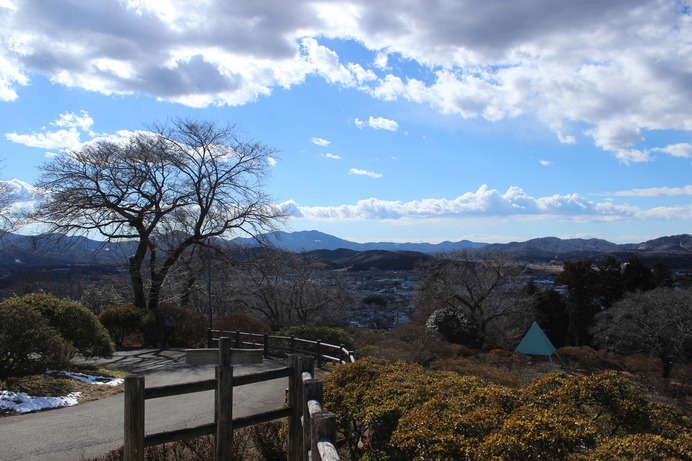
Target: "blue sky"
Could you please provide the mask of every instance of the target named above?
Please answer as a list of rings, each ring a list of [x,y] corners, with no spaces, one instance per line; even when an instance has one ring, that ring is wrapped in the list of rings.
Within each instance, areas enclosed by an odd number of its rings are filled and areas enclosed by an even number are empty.
[[[465,0],[432,2],[424,0],[267,1],[63,0],[0,0],[0,154],[3,178],[34,183],[47,156],[59,154],[97,136],[136,129],[174,117],[237,123],[243,133],[278,150],[267,192],[295,213],[285,230],[318,230],[354,241],[438,241],[467,239],[486,242],[520,241],[545,236],[597,238],[623,243],[692,231],[692,20],[689,1],[643,0],[517,0],[509,1]]]

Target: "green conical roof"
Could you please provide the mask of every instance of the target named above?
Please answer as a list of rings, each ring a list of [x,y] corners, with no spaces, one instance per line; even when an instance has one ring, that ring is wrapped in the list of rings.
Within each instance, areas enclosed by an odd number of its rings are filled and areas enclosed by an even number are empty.
[[[526,354],[551,356],[552,354],[556,353],[556,349],[536,322],[535,321],[515,350],[515,352],[520,352]]]

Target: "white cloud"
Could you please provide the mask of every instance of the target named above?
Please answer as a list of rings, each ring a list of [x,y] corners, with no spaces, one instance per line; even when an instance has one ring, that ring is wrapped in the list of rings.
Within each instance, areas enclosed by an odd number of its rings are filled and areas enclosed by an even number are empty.
[[[286,88],[303,83],[308,76],[318,76],[333,85],[356,88],[382,100],[406,100],[462,117],[494,120],[522,116],[534,117],[550,127],[561,142],[575,143],[575,131],[586,129],[596,145],[625,162],[651,161],[653,151],[690,158],[690,148],[669,146],[648,151],[640,145],[652,130],[692,131],[692,88],[688,83],[692,67],[692,23],[687,2],[652,0],[593,0],[571,1],[537,0],[509,2],[501,8],[485,0],[442,2],[431,8],[426,0],[346,0],[337,3],[326,0],[239,2],[208,0],[201,2],[161,2],[104,0],[97,3],[65,0],[10,2],[4,0],[0,24],[0,101],[16,100],[18,87],[29,84],[29,75],[44,75],[54,83],[109,94],[143,94],[196,107],[245,104],[270,94],[276,86]],[[370,64],[349,61],[325,45],[325,40],[346,40],[375,54]],[[409,74],[400,61],[423,70],[430,77],[422,81],[419,72]]]
[[[654,219],[689,219],[692,215],[692,206],[660,207],[648,210],[628,205],[618,205],[607,201],[599,203],[588,200],[578,194],[556,195],[541,197],[531,197],[518,187],[511,187],[504,193],[483,185],[475,192],[468,192],[454,199],[426,199],[408,202],[379,200],[375,198],[359,201],[353,205],[327,206],[303,206],[293,203],[291,208],[296,217],[313,220],[414,220],[445,219],[526,217],[558,219],[585,222]]]
[[[268,157],[267,161],[268,165],[272,167],[277,165],[278,161],[273,157]]]
[[[375,118],[371,116],[368,121],[369,126],[375,129],[382,129],[390,131],[396,131],[398,128],[398,124],[396,121],[388,119],[381,117],[377,117]]]
[[[349,174],[354,175],[368,176],[374,178],[378,178],[382,177],[382,174],[366,170],[352,168],[349,170]]]
[[[548,166],[553,164],[553,162],[548,161],[544,160],[540,160],[539,163],[543,166]]]
[[[325,147],[332,143],[329,141],[325,139],[317,137],[313,137],[311,140],[312,143],[319,146]]]
[[[396,121],[388,119],[381,117],[374,117],[370,116],[367,122],[361,120],[357,118],[353,121],[358,128],[362,128],[368,126],[374,129],[379,129],[391,131],[397,131],[398,127],[398,123]]]
[[[342,157],[338,155],[329,153],[326,153],[325,156],[326,158],[333,159],[341,159]]]
[[[613,195],[618,196],[648,197],[671,196],[688,195],[692,195],[692,185],[689,185],[681,187],[664,187],[640,189],[634,189],[627,191],[619,191],[614,193]]]
[[[653,148],[652,151],[667,153],[668,154],[675,157],[692,158],[692,144],[686,143],[677,143],[679,144],[674,144],[661,148]]]
[[[61,114],[57,120],[50,124],[62,129],[50,130],[44,127],[40,132],[28,134],[8,133],[5,134],[6,138],[13,142],[33,147],[48,149],[67,149],[76,147],[80,144],[82,135],[86,135],[91,137],[96,134],[90,129],[93,124],[93,120],[86,111],[82,111],[78,114],[68,112]]]

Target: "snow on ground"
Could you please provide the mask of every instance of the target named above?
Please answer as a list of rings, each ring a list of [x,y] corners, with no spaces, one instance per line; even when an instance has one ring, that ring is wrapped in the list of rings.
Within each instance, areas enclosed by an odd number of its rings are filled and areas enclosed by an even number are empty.
[[[82,394],[79,392],[71,393],[66,396],[58,397],[34,397],[30,396],[25,393],[17,393],[6,391],[0,391],[0,410],[4,411],[8,410],[20,413],[26,413],[43,410],[76,405],[78,402],[77,398]]]
[[[82,394],[79,392],[71,393],[66,396],[54,397],[34,397],[30,396],[25,393],[17,393],[6,391],[0,391],[0,411],[11,411],[19,413],[25,413],[68,406],[72,406],[78,404],[78,397]],[[92,376],[80,373],[67,372],[51,370],[47,370],[46,373],[56,376],[63,376],[94,384],[116,386],[123,383],[123,379],[97,376]]]
[[[117,386],[123,383],[125,381],[120,378],[116,378],[96,376],[87,375],[82,373],[69,372],[52,370],[46,370],[46,374],[61,377],[66,377],[74,379],[81,381],[99,385],[104,385]]]

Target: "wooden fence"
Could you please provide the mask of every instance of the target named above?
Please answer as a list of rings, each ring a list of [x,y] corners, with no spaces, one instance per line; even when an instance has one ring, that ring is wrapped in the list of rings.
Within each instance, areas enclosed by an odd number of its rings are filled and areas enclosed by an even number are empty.
[[[263,349],[265,358],[275,355],[286,355],[299,353],[315,357],[318,368],[322,368],[324,361],[339,363],[350,363],[355,361],[353,351],[349,351],[344,345],[335,345],[324,343],[320,340],[309,340],[293,337],[251,333],[238,331],[208,330],[208,347],[213,348],[219,337],[230,337],[233,341],[233,347],[240,348],[252,348]]]
[[[231,461],[233,430],[282,418],[288,417],[288,461],[311,461],[315,460],[334,461],[339,459],[334,444],[336,433],[336,417],[334,413],[321,411],[322,381],[314,378],[314,357],[293,354],[289,355],[289,366],[272,370],[234,377],[230,351],[233,340],[223,336],[219,341],[219,363],[216,368],[216,378],[207,380],[174,385],[146,388],[144,376],[132,375],[125,378],[124,439],[124,461],[143,461],[145,447],[211,434],[215,435],[215,461]],[[209,390],[215,390],[215,422],[191,428],[185,428],[167,432],[145,435],[145,400]],[[266,381],[285,377],[289,377],[288,406],[240,418],[233,418],[233,387]]]

